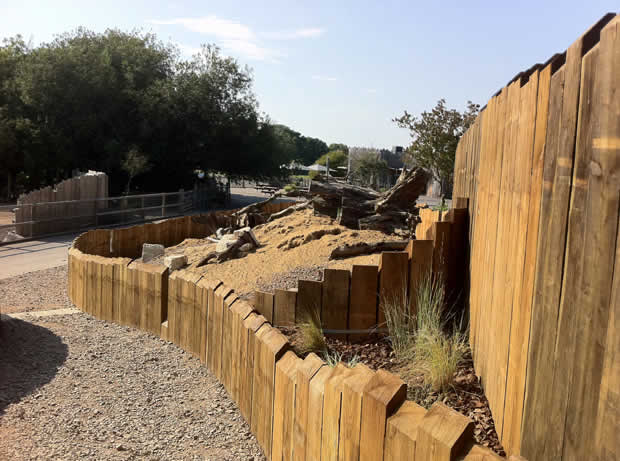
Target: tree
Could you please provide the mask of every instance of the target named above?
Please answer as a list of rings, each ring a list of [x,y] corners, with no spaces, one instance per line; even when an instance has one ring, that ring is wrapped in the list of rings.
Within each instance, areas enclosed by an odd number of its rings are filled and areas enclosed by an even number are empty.
[[[447,109],[445,99],[440,99],[435,107],[429,112],[423,112],[418,118],[405,111],[403,115],[393,119],[399,127],[409,129],[412,142],[406,152],[409,163],[426,169],[441,185],[442,195],[451,195],[456,149],[460,138],[475,119],[479,111],[479,105],[468,101],[466,110],[462,113],[454,109]]]
[[[329,166],[330,170],[334,169],[335,171],[339,167],[346,166],[348,161],[348,155],[344,152],[340,150],[335,150],[327,153],[321,156],[315,163],[325,166],[327,165],[327,160],[329,157]],[[339,172],[335,175],[340,175]],[[341,174],[344,176],[344,173]]]
[[[149,170],[151,166],[149,163],[148,159],[145,155],[138,151],[137,147],[132,147],[127,153],[125,158],[121,164],[121,168],[128,174],[128,181],[126,187],[126,193],[129,194],[131,182],[133,178]]]
[[[334,151],[339,150],[345,152],[348,156],[349,152],[349,148],[346,144],[338,143],[333,143],[328,146],[329,150],[330,151]]]
[[[367,151],[369,152],[363,152],[351,159],[351,176],[362,184],[370,187],[374,187],[378,183],[380,178],[388,173],[389,169],[387,164],[388,163],[381,159],[378,152]]]

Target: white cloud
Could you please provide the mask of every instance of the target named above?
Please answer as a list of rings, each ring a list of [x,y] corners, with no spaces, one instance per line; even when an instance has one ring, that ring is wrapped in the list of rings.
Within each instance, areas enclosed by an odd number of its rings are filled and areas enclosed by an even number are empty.
[[[335,77],[319,75],[313,75],[312,78],[313,80],[324,81],[328,81],[333,82],[331,81],[335,81],[339,80]]]
[[[278,40],[290,40],[302,38],[316,38],[324,34],[325,30],[321,28],[302,28],[295,30],[291,31],[273,32],[265,33],[264,36],[271,39]]]
[[[207,35],[212,35],[221,39],[240,40],[254,40],[255,36],[250,28],[238,22],[222,19],[215,16],[208,16],[197,18],[177,18],[169,20],[149,20],[148,23],[159,25],[180,25],[191,31]]]
[[[364,91],[368,93],[375,94],[373,93],[377,93],[378,90],[374,88],[365,88]]]
[[[258,39],[258,35],[249,27],[239,22],[220,18],[214,15],[195,18],[178,18],[163,20],[148,20],[147,23],[155,25],[179,25],[193,32],[214,37],[217,43],[222,49],[245,57],[249,59],[264,61],[268,60],[276,62],[278,57],[284,56],[284,54],[276,50],[263,46]],[[288,32],[262,33],[261,37],[280,40],[317,37],[323,34],[324,30],[319,28],[303,28]],[[180,45],[182,52],[189,55],[196,53],[200,48]]]
[[[244,56],[251,59],[263,61],[266,60],[277,61],[277,57],[284,56],[280,52],[261,46],[254,42],[242,40],[223,40],[218,44],[224,49]]]

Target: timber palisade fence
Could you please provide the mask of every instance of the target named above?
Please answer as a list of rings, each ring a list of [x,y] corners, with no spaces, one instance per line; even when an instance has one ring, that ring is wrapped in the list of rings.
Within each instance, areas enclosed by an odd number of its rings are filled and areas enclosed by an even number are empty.
[[[112,230],[93,230],[80,235],[69,250],[69,297],[78,308],[102,320],[139,328],[176,344],[200,359],[224,386],[241,411],[267,458],[271,460],[356,460],[379,461],[411,460],[424,461],[464,459],[468,461],[502,459],[488,449],[474,444],[472,421],[439,402],[427,410],[406,399],[406,385],[399,377],[383,370],[373,371],[361,363],[351,368],[340,364],[332,368],[313,353],[302,359],[297,356],[282,333],[223,282],[210,280],[187,270],[170,271],[164,266],[137,261],[142,243],[176,244],[189,237],[200,238],[213,234],[218,227],[227,227],[234,223],[231,210]],[[362,284],[350,286],[351,301],[337,306],[323,304],[323,311],[340,316],[336,309],[348,309],[365,295],[374,300],[377,295]],[[441,233],[435,223],[429,232],[438,237],[427,244],[426,256],[420,258],[427,265],[434,263],[433,254],[436,248],[450,248],[445,232]],[[399,255],[395,273],[408,274],[409,268],[420,267],[415,261],[417,252]],[[382,283],[381,272],[394,271],[386,266],[393,256],[382,257],[382,266],[364,279]],[[270,204],[275,212],[291,204]],[[323,281],[323,290],[329,291],[329,281]],[[449,229],[453,224],[448,222],[438,225]]]
[[[470,341],[477,373],[481,376],[499,437],[508,453],[520,453],[532,460],[620,460],[620,253],[618,220],[620,179],[620,17],[609,13],[562,53],[516,76],[505,88],[495,94],[459,143],[456,156],[454,195],[469,198],[469,305],[471,316]]]
[[[184,215],[197,210],[204,210],[215,205],[226,206],[230,200],[230,186],[216,181],[195,183],[192,191],[185,191],[128,195],[108,197],[108,176],[104,173],[91,171],[86,174],[62,181],[54,186],[42,188],[20,196],[16,206],[0,207],[0,211],[15,211],[14,224],[0,225],[0,230],[14,230],[19,236],[26,237],[44,236],[83,230],[96,227],[124,225]]]
[[[37,202],[18,205],[15,224],[0,225],[0,229],[9,229],[14,228],[16,233],[23,237],[37,237],[77,231],[95,227],[115,226],[160,219],[168,217],[185,215],[194,209],[196,201],[194,192],[181,190],[177,192],[144,194],[65,201]]]
[[[415,317],[417,312],[415,292],[428,274],[441,274],[450,307],[460,312],[463,299],[463,274],[466,266],[467,210],[467,199],[456,199],[453,205],[460,208],[450,209],[442,215],[440,211],[422,210],[423,220],[416,229],[418,239],[409,241],[404,251],[385,251],[380,254],[379,265],[353,265],[351,269],[324,269],[322,281],[298,280],[296,289],[277,289],[273,292],[255,291],[253,302],[254,308],[275,326],[289,326],[305,321],[308,312],[315,312],[320,316],[322,329],[329,335],[359,339],[366,335],[385,330],[386,320],[382,305],[386,302],[408,303],[409,316]]]

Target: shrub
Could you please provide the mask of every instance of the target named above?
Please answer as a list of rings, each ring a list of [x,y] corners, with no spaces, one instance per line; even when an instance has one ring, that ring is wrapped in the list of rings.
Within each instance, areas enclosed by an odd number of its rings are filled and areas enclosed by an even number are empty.
[[[382,303],[392,346],[397,359],[403,364],[403,375],[423,374],[425,386],[437,391],[444,391],[451,385],[458,366],[463,361],[468,349],[466,336],[455,328],[449,333],[443,314],[445,310],[445,287],[442,279],[429,273],[420,283],[416,295],[417,315],[411,316],[409,312],[406,290],[391,299],[384,299]]]
[[[302,314],[303,319],[299,324],[299,330],[298,334],[299,338],[299,352],[302,354],[313,352],[318,353],[327,352],[327,345],[321,326],[320,315],[317,308],[308,311]]]
[[[286,184],[288,185],[284,186],[284,191],[288,193],[292,192],[297,191],[297,187],[296,185],[291,183],[292,184]]]

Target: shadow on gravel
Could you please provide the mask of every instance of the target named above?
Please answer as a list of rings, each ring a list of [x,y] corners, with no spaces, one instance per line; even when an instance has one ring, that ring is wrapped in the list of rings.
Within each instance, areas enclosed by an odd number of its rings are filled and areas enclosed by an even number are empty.
[[[47,329],[31,323],[16,319],[3,319],[0,325],[0,417],[4,414],[5,409],[9,404],[17,402],[38,388],[51,381],[56,374],[59,368],[66,360],[68,353],[67,345],[63,343],[59,337]]]

